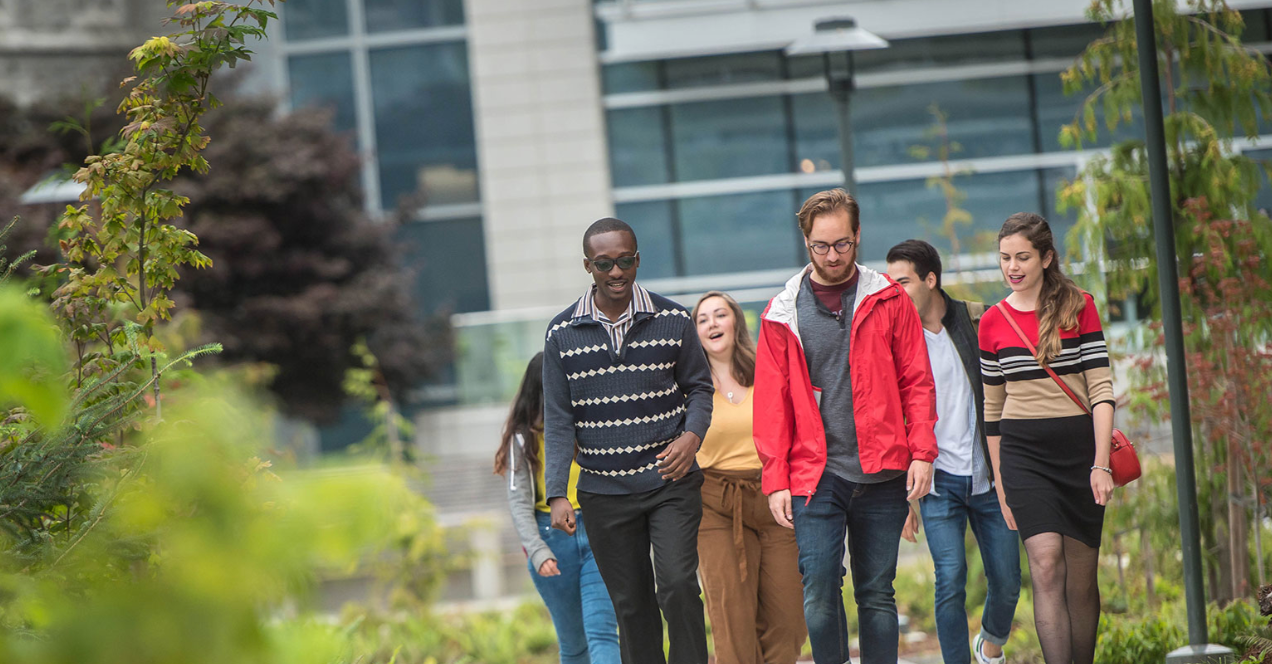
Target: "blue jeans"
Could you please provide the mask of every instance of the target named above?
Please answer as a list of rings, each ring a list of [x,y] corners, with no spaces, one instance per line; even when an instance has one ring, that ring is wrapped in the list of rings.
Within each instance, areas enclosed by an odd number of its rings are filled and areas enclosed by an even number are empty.
[[[965,526],[970,522],[984,565],[988,591],[982,613],[982,633],[984,640],[1002,646],[1007,642],[1021,587],[1021,571],[1018,533],[1006,527],[995,490],[971,496],[972,478],[936,470],[934,490],[919,502],[928,545],[935,565],[935,615],[943,659],[946,664],[970,664],[971,658],[968,642],[966,599],[967,566],[965,556]]]
[[[842,592],[846,534],[850,568],[859,621],[862,664],[895,664],[898,659],[899,624],[893,585],[896,573],[900,537],[908,512],[904,476],[876,484],[856,484],[825,471],[807,505],[803,496],[792,496],[792,508],[804,593],[804,611],[814,658],[816,664],[842,664],[849,661],[849,636]]]
[[[595,563],[581,514],[576,512],[577,529],[574,537],[552,527],[549,513],[535,512],[540,536],[553,552],[560,572],[559,576],[543,577],[534,568],[530,570],[533,581],[550,612],[559,643],[561,664],[620,664],[617,620],[612,602]]]

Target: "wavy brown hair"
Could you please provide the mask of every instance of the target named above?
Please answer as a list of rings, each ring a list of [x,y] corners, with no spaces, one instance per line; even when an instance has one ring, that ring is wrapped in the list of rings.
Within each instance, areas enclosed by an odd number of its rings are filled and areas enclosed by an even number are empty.
[[[756,360],[756,350],[755,345],[749,334],[744,313],[741,307],[733,297],[721,291],[709,291],[700,297],[692,312],[691,317],[696,327],[698,314],[702,304],[706,300],[713,297],[720,297],[731,310],[735,318],[733,351],[730,359],[731,373],[735,380],[745,387],[751,387],[754,383]]]
[[[1043,262],[1049,255],[1052,262],[1044,269],[1041,291],[1036,308],[1038,317],[1039,337],[1036,360],[1045,367],[1060,354],[1062,346],[1060,336],[1061,330],[1077,329],[1079,312],[1085,307],[1085,299],[1082,291],[1061,271],[1052,232],[1046,220],[1035,213],[1021,212],[1008,217],[998,235],[999,244],[1005,238],[1019,234],[1029,241]]]
[[[511,406],[509,415],[502,433],[501,441],[494,460],[494,473],[502,475],[507,471],[514,438],[518,434],[522,435],[524,442],[524,456],[533,474],[537,473],[543,463],[538,454],[538,446],[534,443],[536,435],[542,430],[544,403],[542,376],[543,368],[543,353],[539,352],[529,362],[519,388]]]

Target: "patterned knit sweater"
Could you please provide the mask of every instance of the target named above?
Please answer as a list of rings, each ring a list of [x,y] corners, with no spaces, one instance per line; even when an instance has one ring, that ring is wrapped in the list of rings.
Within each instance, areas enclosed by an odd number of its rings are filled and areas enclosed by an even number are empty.
[[[979,327],[979,341],[984,389],[984,416],[987,436],[999,435],[999,420],[1036,420],[1083,415],[1084,411],[1068,397],[1030,353],[997,307],[990,307],[982,317]],[[1097,309],[1090,294],[1084,293],[1086,304],[1078,316],[1077,329],[1061,331],[1062,350],[1048,365],[1089,408],[1103,402],[1114,404],[1110,363]],[[1038,339],[1038,320],[1035,312],[1020,312],[1005,304],[1013,318],[1036,347]]]
[[[713,389],[709,369],[694,326],[685,308],[666,298],[649,293],[654,311],[639,311],[617,350],[601,323],[586,315],[576,317],[577,303],[556,316],[548,327],[544,351],[544,371],[546,491],[549,498],[566,495],[571,457],[582,467],[577,486],[580,492],[619,495],[649,491],[665,485],[658,471],[656,455],[686,430],[704,438],[711,419]]]

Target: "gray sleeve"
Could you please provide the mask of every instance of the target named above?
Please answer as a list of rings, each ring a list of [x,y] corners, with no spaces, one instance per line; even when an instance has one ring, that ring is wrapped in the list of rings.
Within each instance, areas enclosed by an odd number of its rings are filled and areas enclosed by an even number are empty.
[[[676,381],[686,396],[686,409],[685,430],[696,434],[700,440],[704,438],[711,421],[714,389],[705,353],[701,346],[695,327],[691,321],[686,323],[675,371]]]
[[[545,490],[548,499],[567,496],[570,469],[570,465],[574,458],[575,429],[568,382],[561,361],[560,353],[554,341],[550,338],[545,342],[543,370],[545,458]]]
[[[507,496],[514,527],[536,573],[544,561],[555,558],[554,554],[540,536],[535,511],[535,495],[532,472],[519,445],[515,441],[510,454],[515,456],[514,467],[509,471],[510,477]]]

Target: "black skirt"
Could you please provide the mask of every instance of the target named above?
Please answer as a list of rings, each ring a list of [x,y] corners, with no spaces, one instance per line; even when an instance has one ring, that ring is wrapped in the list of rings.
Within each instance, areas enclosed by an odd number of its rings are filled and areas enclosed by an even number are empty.
[[[1068,417],[1022,420],[1001,420],[1000,458],[1002,482],[1007,503],[1012,511],[1022,540],[1041,533],[1053,532],[1076,539],[1091,547],[1100,546],[1105,508],[1095,502],[1090,484],[1091,468],[1094,463],[1095,443],[1092,418],[1086,414]]]

